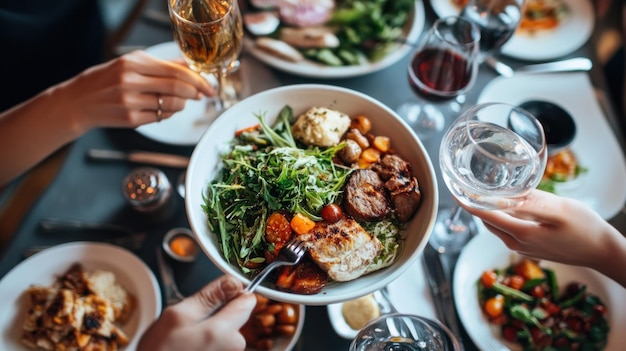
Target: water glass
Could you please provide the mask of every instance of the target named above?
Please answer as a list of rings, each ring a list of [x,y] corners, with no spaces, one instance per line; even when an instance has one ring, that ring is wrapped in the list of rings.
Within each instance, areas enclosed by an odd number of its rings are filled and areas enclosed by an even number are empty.
[[[385,314],[371,321],[362,328],[353,340],[350,346],[350,351],[460,351],[461,347],[458,341],[450,331],[449,329],[437,321],[420,316],[408,314],[396,313]]]

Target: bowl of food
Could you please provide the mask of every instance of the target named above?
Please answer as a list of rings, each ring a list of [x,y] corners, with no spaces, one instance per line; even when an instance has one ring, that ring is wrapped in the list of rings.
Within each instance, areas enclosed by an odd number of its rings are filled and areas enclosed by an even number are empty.
[[[305,242],[308,252],[300,264],[276,269],[256,291],[273,300],[308,305],[325,305],[357,298],[384,287],[403,273],[420,254],[427,242],[435,220],[438,204],[437,182],[431,161],[424,147],[415,134],[393,111],[380,102],[360,92],[328,85],[304,84],[279,87],[248,97],[223,113],[208,129],[194,149],[187,171],[185,204],[190,225],[201,248],[219,269],[247,283],[270,262],[276,259],[281,247],[294,236]]]
[[[265,297],[259,294],[255,294],[257,301],[256,305],[250,317],[240,330],[246,341],[246,351],[288,351],[294,349],[303,329],[305,314],[305,306],[272,300]]]

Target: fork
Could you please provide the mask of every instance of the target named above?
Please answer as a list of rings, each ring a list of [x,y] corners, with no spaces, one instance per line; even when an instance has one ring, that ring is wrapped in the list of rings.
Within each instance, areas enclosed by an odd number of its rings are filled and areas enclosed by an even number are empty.
[[[307,250],[305,246],[305,242],[301,241],[296,238],[292,238],[288,243],[283,246],[279,252],[277,259],[264,268],[251,282],[245,289],[246,292],[253,292],[255,289],[270,272],[276,268],[282,266],[289,266],[297,264],[303,257]]]

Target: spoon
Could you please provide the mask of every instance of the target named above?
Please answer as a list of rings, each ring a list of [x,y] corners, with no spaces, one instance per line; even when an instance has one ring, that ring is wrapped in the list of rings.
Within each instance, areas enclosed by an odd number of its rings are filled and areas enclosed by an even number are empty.
[[[541,124],[544,130],[548,150],[548,154],[555,154],[565,149],[571,144],[575,137],[577,129],[576,124],[571,114],[562,107],[552,102],[541,100],[530,100],[520,104],[519,106],[534,116]],[[509,119],[511,129],[523,135],[524,123],[530,123],[530,121],[519,118],[515,120]]]

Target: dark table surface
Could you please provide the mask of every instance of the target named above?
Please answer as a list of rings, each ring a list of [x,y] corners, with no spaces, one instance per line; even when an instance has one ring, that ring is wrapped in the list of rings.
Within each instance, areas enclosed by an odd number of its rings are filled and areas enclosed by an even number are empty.
[[[182,199],[175,196],[175,210],[171,216],[158,222],[140,216],[125,203],[121,191],[121,180],[138,165],[121,162],[104,162],[92,161],[86,158],[86,150],[93,148],[120,150],[139,150],[158,151],[190,156],[194,147],[169,146],[146,138],[133,130],[98,129],[91,131],[72,144],[62,167],[52,183],[33,206],[22,222],[6,250],[2,253],[0,265],[1,278],[23,259],[21,255],[23,250],[34,245],[53,245],[68,241],[86,239],[84,233],[56,235],[42,232],[39,226],[40,219],[53,217],[98,222],[122,224],[136,231],[147,231],[149,235],[144,245],[136,253],[154,272],[158,272],[155,251],[165,233],[173,227],[189,227]],[[406,78],[407,57],[388,68],[364,76],[344,79],[310,79],[287,74],[267,67],[244,54],[242,61],[251,77],[249,94],[276,86],[301,83],[322,83],[342,86],[363,92],[394,108],[403,102],[415,99]],[[331,327],[325,306],[307,306],[304,330],[296,348],[300,350],[348,350],[349,341],[336,335]],[[222,273],[202,254],[195,263],[172,263],[182,294],[192,293]],[[170,28],[145,19],[139,20],[131,31],[122,50],[137,47],[145,47],[172,40]],[[424,142],[437,171],[441,206],[451,206],[453,202],[439,175],[437,158],[439,137]],[[467,94],[468,104],[475,102],[483,86],[496,76],[488,67],[481,67],[476,86]],[[623,211],[610,222],[622,232],[626,232],[626,216]],[[589,43],[569,56],[583,56],[594,57],[593,46]],[[151,0],[147,9],[166,13],[166,1]],[[604,90],[604,81],[595,67],[590,74],[593,82],[600,90]],[[176,180],[182,170],[161,168],[172,181]],[[425,3],[427,28],[435,17],[429,5]],[[92,232],[90,240],[104,239],[109,234]],[[516,66],[524,62],[504,58],[504,61]],[[465,336],[466,348],[470,350],[476,349]],[[610,118],[614,115],[609,105],[606,115]],[[253,77],[267,77],[262,82]],[[448,116],[447,124],[454,116]],[[608,120],[614,126],[616,121]]]

